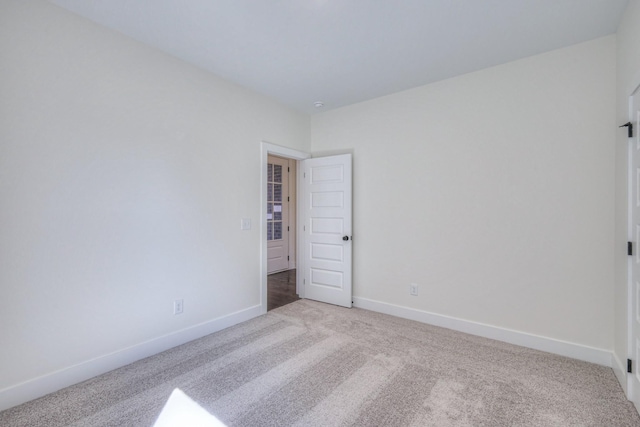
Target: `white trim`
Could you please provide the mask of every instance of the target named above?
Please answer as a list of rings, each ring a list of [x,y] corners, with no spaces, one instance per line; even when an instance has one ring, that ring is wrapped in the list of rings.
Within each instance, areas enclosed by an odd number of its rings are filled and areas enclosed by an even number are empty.
[[[612,363],[612,352],[610,351],[526,333],[442,315],[437,314],[402,306],[395,305],[359,297],[354,297],[354,307],[366,309],[407,319],[442,327],[458,331],[530,348],[610,367]]]
[[[297,213],[298,209],[297,192],[297,160],[293,159],[289,159],[288,187],[289,207],[289,216],[288,218],[289,222],[288,226],[290,226],[292,230],[297,231]],[[289,233],[289,269],[296,269],[297,251],[297,238],[298,232]]]
[[[266,217],[267,183],[267,159],[269,154],[296,160],[303,160],[312,157],[309,153],[304,152],[270,143],[266,141],[261,141],[260,191],[260,294],[261,298],[260,300],[261,310],[262,314],[267,312],[267,241],[266,236],[267,222]],[[300,236],[302,236],[301,226],[302,222],[300,216],[300,198],[296,196],[296,254],[296,260],[299,267],[303,267],[303,261],[301,261],[300,253],[301,245]],[[299,296],[303,298],[303,293],[299,284],[302,283],[301,272],[302,268],[297,268],[297,280],[296,280]],[[300,172],[297,168],[296,180],[297,178],[296,192],[300,191]]]
[[[150,356],[248,320],[261,315],[261,306],[257,305],[252,307],[196,325],[113,352],[24,382],[4,389],[0,390],[0,411],[4,410],[78,383]]]
[[[627,385],[628,385],[626,368],[624,364],[619,360],[615,352],[612,352],[612,357],[611,366],[617,379],[621,386],[626,396],[627,393]]]

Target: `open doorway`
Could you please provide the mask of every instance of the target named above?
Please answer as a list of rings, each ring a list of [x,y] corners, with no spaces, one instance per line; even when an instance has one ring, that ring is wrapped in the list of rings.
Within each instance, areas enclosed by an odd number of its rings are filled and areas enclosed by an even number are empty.
[[[287,298],[293,293],[296,299],[303,296],[304,288],[301,277],[300,248],[299,240],[302,234],[299,229],[300,225],[299,196],[299,161],[311,158],[310,154],[262,141],[261,146],[261,217],[260,221],[261,237],[261,300],[262,312],[264,313],[278,305],[278,287],[285,288]],[[289,257],[286,268],[281,269],[271,266],[271,274],[269,274],[269,256],[273,259],[280,257],[277,253],[269,249],[269,232],[274,233],[275,227],[283,227],[282,230],[286,230],[285,225],[274,225],[280,220],[275,217],[275,186],[272,187],[273,194],[269,194],[269,183],[275,184],[274,177],[270,178],[268,168],[270,155],[287,161],[289,179],[287,181],[289,197],[287,255],[282,254],[284,258]],[[268,300],[269,278],[272,283],[271,289],[275,291],[276,303],[270,306]],[[280,259],[280,267],[284,266],[284,259]],[[276,217],[281,218],[281,214]]]
[[[267,193],[266,208],[267,234],[267,311],[288,304],[300,298],[297,293],[296,280],[296,205],[297,201],[296,192],[296,180],[297,160],[272,155],[268,155],[267,162]]]

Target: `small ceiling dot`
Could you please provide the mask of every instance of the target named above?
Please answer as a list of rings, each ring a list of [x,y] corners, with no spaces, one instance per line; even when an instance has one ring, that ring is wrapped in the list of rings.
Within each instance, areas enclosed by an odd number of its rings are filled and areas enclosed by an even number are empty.
[[[315,103],[313,104],[315,108],[320,108],[324,107],[324,103],[320,101],[315,101],[317,102],[313,102]]]

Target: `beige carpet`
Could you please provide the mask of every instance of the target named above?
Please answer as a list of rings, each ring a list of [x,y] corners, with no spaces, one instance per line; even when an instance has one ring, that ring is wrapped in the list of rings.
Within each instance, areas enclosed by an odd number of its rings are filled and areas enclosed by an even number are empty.
[[[640,426],[640,418],[633,407],[625,398],[611,369],[566,358],[359,309],[346,309],[301,299],[255,319],[168,351],[34,401],[0,413],[0,426],[151,426],[174,388],[178,387],[229,426],[621,426]]]

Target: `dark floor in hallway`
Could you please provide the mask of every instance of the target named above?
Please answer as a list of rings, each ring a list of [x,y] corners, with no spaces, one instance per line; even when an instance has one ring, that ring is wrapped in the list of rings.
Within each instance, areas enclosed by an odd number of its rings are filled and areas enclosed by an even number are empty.
[[[298,295],[296,293],[296,269],[286,271],[269,275],[268,276],[267,291],[268,289],[267,302],[267,309],[271,310],[290,303],[299,299]]]

